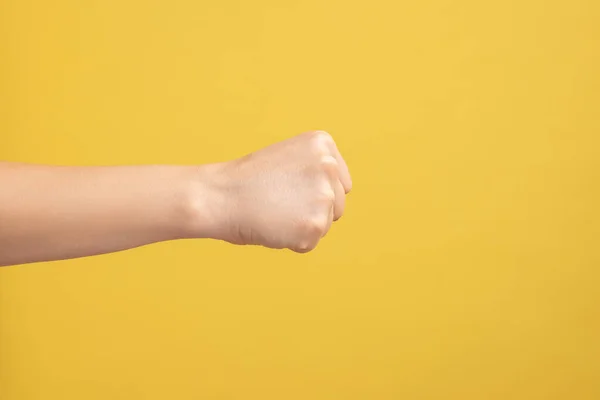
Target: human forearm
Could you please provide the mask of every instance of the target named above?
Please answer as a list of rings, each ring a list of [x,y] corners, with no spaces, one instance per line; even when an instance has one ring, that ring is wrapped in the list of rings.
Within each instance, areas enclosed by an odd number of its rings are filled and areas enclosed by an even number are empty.
[[[122,250],[154,242],[181,238],[202,234],[202,227],[198,227],[198,214],[190,215],[192,196],[197,196],[199,167],[163,166],[68,167],[5,163],[0,163],[0,265],[6,265],[86,256]]]

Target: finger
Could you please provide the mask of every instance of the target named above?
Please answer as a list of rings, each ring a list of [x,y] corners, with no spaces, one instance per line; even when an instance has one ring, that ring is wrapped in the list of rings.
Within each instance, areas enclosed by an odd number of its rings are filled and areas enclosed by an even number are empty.
[[[333,221],[339,220],[342,216],[344,212],[346,200],[346,194],[345,189],[340,181],[341,180],[336,180],[333,185],[335,195],[334,206],[334,210]]]
[[[330,183],[330,188],[333,189],[333,184],[339,180],[339,165],[336,158],[331,155],[325,155],[321,157],[321,166],[323,170],[326,174],[328,179],[328,183]]]
[[[334,142],[331,150],[339,165],[340,181],[344,189],[344,193],[346,194],[350,192],[352,188],[352,180],[346,163]]]
[[[327,224],[325,229],[322,235],[322,237],[325,237],[329,231],[333,222],[335,213],[334,209],[334,205],[333,204],[330,208],[328,216]]]
[[[308,219],[302,222],[303,226],[306,228],[305,233],[298,243],[291,248],[294,252],[301,253],[306,253],[311,251],[316,248],[320,240],[324,235],[327,230],[327,226],[329,223],[326,214],[321,214],[321,216]]]
[[[321,160],[323,169],[326,175],[326,180],[323,182],[325,186],[322,190],[327,193],[327,202],[320,203],[318,213],[327,213],[327,220],[324,231],[322,233],[321,237],[325,236],[329,230],[333,221],[335,214],[335,203],[336,199],[335,184],[339,182],[338,176],[339,174],[337,161],[332,155],[325,155]]]
[[[323,131],[319,131],[329,150],[331,154],[336,160],[338,164],[339,178],[344,188],[345,193],[349,193],[352,188],[352,181],[347,164],[341,154],[335,142],[332,137],[329,133]]]

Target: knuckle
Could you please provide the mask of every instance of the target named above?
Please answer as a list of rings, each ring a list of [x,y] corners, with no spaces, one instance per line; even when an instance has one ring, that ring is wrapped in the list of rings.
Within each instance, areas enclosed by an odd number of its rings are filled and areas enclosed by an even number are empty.
[[[318,141],[322,142],[327,148],[328,148],[333,145],[335,146],[335,143],[332,137],[329,133],[325,132],[322,132],[316,136]]]
[[[305,133],[309,136],[309,137],[314,138],[322,137],[331,138],[331,135],[327,132],[323,130],[313,130]]]
[[[329,149],[326,142],[322,140],[317,137],[313,137],[313,138],[309,143],[310,148],[315,155],[320,156],[325,156],[329,154]]]
[[[309,142],[312,148],[319,154],[328,154],[332,145],[336,145],[331,135],[324,131],[311,131],[308,136]]]
[[[317,217],[311,218],[303,221],[300,225],[300,235],[304,238],[310,240],[316,237],[320,237],[320,235],[324,232],[327,227],[327,222],[324,218]]]
[[[309,252],[313,250],[314,249],[309,248],[303,249],[305,248],[293,248],[292,250],[297,253],[304,254]]]
[[[330,189],[327,189],[322,191],[318,197],[319,202],[327,204],[332,204],[335,200],[335,195],[334,191]]]
[[[324,218],[313,218],[309,223],[309,234],[315,235],[315,236],[319,237],[324,233],[327,228],[327,220]]]
[[[327,132],[322,130],[319,130],[315,131],[315,136],[321,140],[328,142],[332,142],[333,140],[332,136]]]
[[[311,251],[316,248],[318,244],[321,237],[322,236],[317,236],[319,237],[309,237],[305,238],[297,243],[298,244],[290,248],[292,249],[292,250],[299,253],[306,253]]]
[[[321,157],[319,161],[319,165],[320,169],[326,172],[331,176],[329,177],[334,177],[338,175],[339,167],[337,160],[333,156],[329,155],[326,155]]]
[[[310,251],[315,247],[310,244],[311,243],[306,242],[302,242],[297,246],[292,249],[294,251],[298,253],[306,253]]]
[[[333,156],[329,155],[325,155],[321,157],[320,162],[323,166],[332,167],[333,167],[337,168],[338,164],[337,160]]]

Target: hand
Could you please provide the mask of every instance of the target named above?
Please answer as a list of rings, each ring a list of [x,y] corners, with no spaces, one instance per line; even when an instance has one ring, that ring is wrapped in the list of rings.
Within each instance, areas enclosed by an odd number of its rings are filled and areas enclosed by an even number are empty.
[[[338,220],[344,212],[346,194],[351,190],[352,182],[345,162],[330,135],[322,130],[305,133],[255,152],[239,159],[221,164],[216,169],[218,177],[212,181],[219,194],[219,204],[212,207],[214,213],[218,213],[212,236],[235,244],[261,245],[271,248],[286,248],[303,253],[314,249],[320,240],[329,230],[333,221]]]

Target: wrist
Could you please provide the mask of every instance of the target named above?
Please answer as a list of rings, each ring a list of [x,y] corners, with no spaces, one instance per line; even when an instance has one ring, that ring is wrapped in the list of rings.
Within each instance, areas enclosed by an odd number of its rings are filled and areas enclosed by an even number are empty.
[[[216,163],[190,167],[187,172],[187,179],[184,209],[185,218],[183,232],[185,238],[200,238],[223,239],[227,228],[227,208],[226,181],[223,172],[223,163]]]

